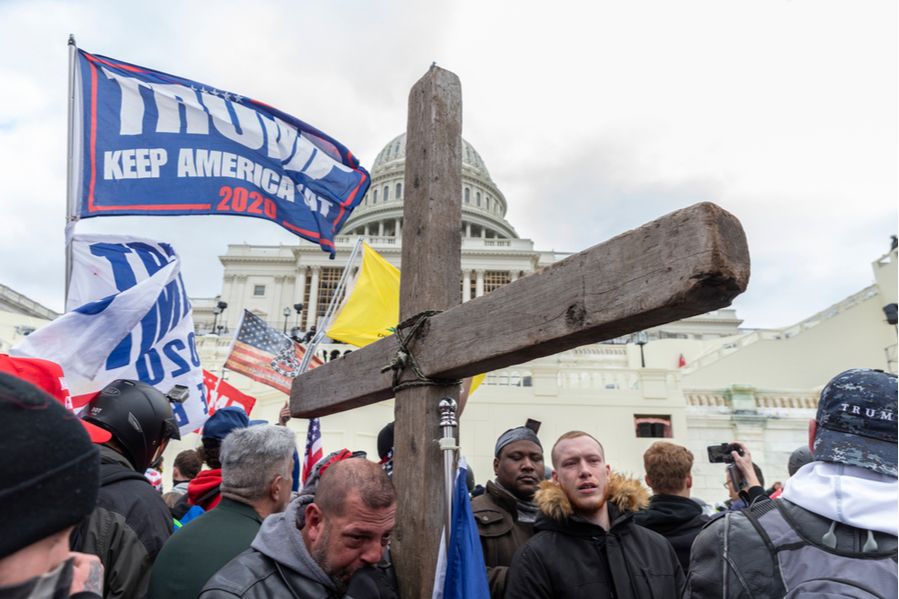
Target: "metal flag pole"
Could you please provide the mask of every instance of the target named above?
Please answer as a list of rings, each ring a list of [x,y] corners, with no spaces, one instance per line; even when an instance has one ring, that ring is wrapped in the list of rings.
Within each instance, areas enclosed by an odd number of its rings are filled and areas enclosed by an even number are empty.
[[[445,542],[448,553],[452,524],[452,508],[454,477],[454,454],[457,449],[455,434],[455,430],[458,425],[456,417],[457,402],[451,398],[445,397],[439,402],[438,407],[443,436],[439,441],[439,447],[443,451],[446,506],[445,529]]]
[[[347,261],[342,274],[325,314],[322,319],[321,326],[316,328],[316,333],[311,341],[307,344],[300,368],[299,373],[302,374],[306,371],[313,355],[324,336],[336,309],[338,301],[345,288],[352,265],[357,257],[362,244],[362,237],[358,237]],[[314,326],[315,324],[315,315],[311,315]]]
[[[77,199],[80,177],[80,170],[75,166],[80,166],[81,160],[76,160],[76,156],[80,158],[82,127],[81,120],[75,117],[81,114],[81,110],[76,110],[76,100],[80,105],[80,80],[77,76],[77,46],[74,36],[70,34],[68,40],[69,66],[68,79],[68,120],[67,143],[67,186],[65,238],[65,282],[64,291],[66,304],[68,301],[69,289],[73,265],[72,242],[75,225],[78,219],[76,212]],[[69,306],[63,306],[67,310]]]

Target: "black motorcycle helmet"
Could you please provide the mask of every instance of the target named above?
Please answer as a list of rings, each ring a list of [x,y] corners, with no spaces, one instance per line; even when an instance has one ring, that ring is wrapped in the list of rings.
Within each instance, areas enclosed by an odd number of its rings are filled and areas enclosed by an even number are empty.
[[[180,433],[167,396],[148,384],[137,381],[120,379],[112,382],[105,387],[93,398],[85,409],[83,419],[110,432],[135,470],[143,473],[171,438],[180,439]]]

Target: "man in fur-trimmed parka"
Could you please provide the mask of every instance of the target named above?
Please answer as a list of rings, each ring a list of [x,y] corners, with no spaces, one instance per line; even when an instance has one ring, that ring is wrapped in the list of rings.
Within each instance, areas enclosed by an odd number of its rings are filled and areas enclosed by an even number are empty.
[[[684,577],[673,548],[663,536],[633,523],[633,512],[648,504],[648,494],[638,481],[611,474],[601,444],[586,432],[572,431],[561,436],[552,449],[553,479],[542,483],[536,495],[536,501],[541,511],[535,526],[537,534],[518,550],[508,573],[505,596],[517,599],[538,598],[597,598],[638,599],[649,597],[660,599],[679,597]]]

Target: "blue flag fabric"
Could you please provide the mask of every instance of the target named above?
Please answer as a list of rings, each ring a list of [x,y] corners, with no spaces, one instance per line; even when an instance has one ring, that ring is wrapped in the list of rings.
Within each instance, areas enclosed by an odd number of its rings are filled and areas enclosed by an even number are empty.
[[[370,176],[347,147],[303,121],[256,100],[187,79],[78,50],[76,102],[81,106],[75,120],[76,160],[74,188],[81,191],[74,216],[224,214],[267,219],[335,254],[333,239],[370,186]]]
[[[452,524],[449,548],[446,558],[446,571],[443,592],[443,599],[490,599],[490,594],[481,544],[476,523],[473,517],[466,482],[467,465],[461,459],[454,484],[452,515]]]

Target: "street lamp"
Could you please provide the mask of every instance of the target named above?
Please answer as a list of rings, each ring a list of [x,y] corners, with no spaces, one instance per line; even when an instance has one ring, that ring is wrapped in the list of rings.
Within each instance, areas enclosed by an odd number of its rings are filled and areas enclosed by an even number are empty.
[[[644,331],[638,331],[634,336],[634,342],[638,345],[640,349],[641,361],[641,367],[645,369],[645,362],[644,347],[648,342],[648,334]]]
[[[292,311],[289,307],[285,307],[282,312],[284,319],[283,333],[286,335],[287,331],[287,325],[288,319]]]
[[[218,301],[214,307],[212,311],[214,315],[214,321],[212,331],[215,335],[218,333],[217,321],[219,316],[228,306],[227,302],[222,301]]]

